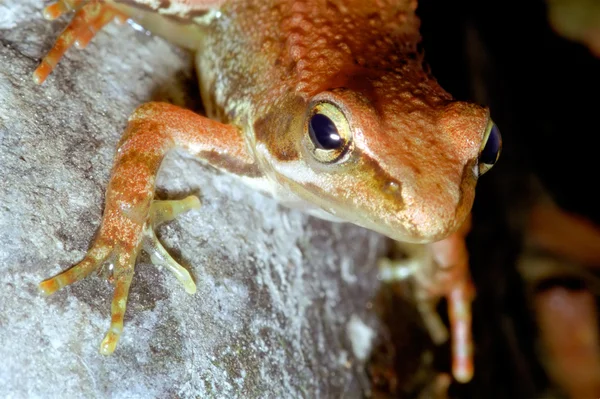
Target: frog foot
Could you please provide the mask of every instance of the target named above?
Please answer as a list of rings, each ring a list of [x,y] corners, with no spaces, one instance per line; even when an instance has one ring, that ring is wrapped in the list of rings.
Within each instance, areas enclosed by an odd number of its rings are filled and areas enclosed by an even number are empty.
[[[474,295],[474,288],[471,282],[468,266],[468,256],[464,240],[464,232],[458,232],[444,240],[429,245],[397,243],[401,252],[408,256],[403,259],[381,259],[379,263],[379,276],[381,280],[390,282],[406,279],[410,277],[414,278],[415,286],[414,296],[417,308],[434,344],[439,345],[447,341],[450,335],[452,351],[452,374],[458,382],[468,382],[473,376],[473,347],[471,331],[471,305]],[[450,334],[436,309],[440,297],[446,297],[450,324]]]
[[[61,273],[40,283],[39,288],[44,294],[49,295],[66,286],[83,279],[107,263],[112,275],[110,279],[115,284],[115,289],[111,309],[111,321],[110,326],[100,346],[100,353],[107,355],[111,354],[115,349],[123,330],[123,321],[129,289],[133,275],[135,263],[141,247],[150,254],[151,260],[155,265],[163,266],[170,270],[181,283],[186,291],[191,294],[196,293],[196,286],[189,272],[172,258],[156,237],[154,227],[161,223],[173,219],[180,214],[189,210],[199,208],[200,202],[196,196],[190,196],[182,200],[153,201],[150,206],[145,220],[136,221],[135,212],[120,212],[116,218],[109,208],[102,224],[99,235],[82,261]],[[113,234],[117,225],[124,226],[119,229],[120,236],[129,238],[115,239]]]
[[[122,21],[128,19],[124,14],[103,2],[94,0],[89,1],[81,0],[60,0],[44,8],[43,14],[47,20],[53,20],[66,13],[74,11],[75,13],[71,21],[67,27],[58,38],[52,48],[43,59],[33,74],[34,80],[37,84],[43,83],[53,70],[67,50],[73,46],[80,49],[85,48],[98,31],[114,19],[116,18]]]
[[[421,317],[425,327],[435,345],[440,345],[448,340],[448,331],[440,316],[436,311],[436,307],[439,300],[439,296],[434,294],[431,285],[431,278],[424,276],[423,270],[431,270],[436,267],[426,245],[418,245],[399,243],[395,243],[404,250],[406,256],[400,259],[392,258],[382,258],[378,260],[379,275],[379,279],[385,282],[390,283],[402,281],[413,278],[415,283],[413,294],[415,305]]]

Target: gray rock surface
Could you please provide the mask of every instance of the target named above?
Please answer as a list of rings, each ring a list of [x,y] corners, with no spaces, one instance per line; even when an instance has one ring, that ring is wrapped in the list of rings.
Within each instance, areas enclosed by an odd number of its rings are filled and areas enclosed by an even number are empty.
[[[41,17],[42,0],[2,0],[0,6],[0,397],[199,397],[240,398],[267,397],[360,397],[368,386],[362,362],[354,355],[353,346],[364,360],[368,349],[348,337],[348,331],[359,331],[362,337],[377,336],[378,322],[369,305],[379,286],[375,262],[388,246],[383,237],[352,225],[330,224],[281,207],[277,203],[196,162],[178,154],[170,155],[159,177],[162,198],[179,198],[190,193],[202,193],[203,207],[159,228],[159,235],[174,256],[190,269],[199,286],[194,296],[187,295],[170,274],[144,261],[137,266],[126,316],[125,332],[115,354],[106,358],[98,353],[98,346],[108,325],[112,286],[100,276],[93,276],[46,298],[38,293],[37,284],[81,259],[100,222],[105,188],[115,147],[129,115],[140,104],[157,98],[197,108],[191,56],[156,37],[149,37],[126,26],[110,25],[84,51],[72,50],[42,87],[34,85],[30,75],[67,21],[49,22]]]

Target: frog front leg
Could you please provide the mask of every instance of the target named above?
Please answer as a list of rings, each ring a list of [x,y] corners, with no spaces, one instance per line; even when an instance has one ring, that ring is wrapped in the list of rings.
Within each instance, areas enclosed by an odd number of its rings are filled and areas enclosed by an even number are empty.
[[[101,226],[97,236],[83,260],[71,268],[41,283],[40,288],[45,294],[51,294],[61,288],[82,279],[106,263],[110,263],[115,288],[111,309],[111,323],[99,349],[102,354],[113,353],[123,330],[123,321],[129,289],[133,275],[136,259],[142,247],[150,253],[153,263],[164,264],[182,281],[188,292],[195,292],[195,286],[188,273],[172,259],[156,239],[151,225],[173,218],[180,212],[199,206],[198,199],[191,198],[181,201],[153,202],[157,171],[165,155],[173,148],[181,148],[223,170],[233,170],[240,175],[246,172],[256,175],[257,171],[252,157],[247,153],[242,133],[237,127],[220,123],[172,105],[163,103],[149,103],[138,108],[130,118],[127,128],[119,144],[106,196],[106,203]]]
[[[73,46],[81,49],[85,48],[98,31],[114,19],[126,20],[127,16],[113,7],[102,2],[94,0],[90,1],[78,0],[61,0],[47,6],[44,10],[43,14],[46,19],[53,20],[67,13],[74,11],[76,13],[68,25],[58,38],[51,50],[47,53],[33,74],[34,80],[37,84],[43,83],[53,70],[67,50]]]
[[[473,375],[473,356],[472,315],[471,307],[475,294],[475,290],[470,273],[468,252],[465,239],[471,227],[470,215],[458,231],[443,240],[428,245],[438,268],[435,277],[430,281],[422,283],[424,287],[429,288],[429,293],[435,297],[445,297],[447,301],[448,312],[450,327],[450,335],[452,354],[452,374],[457,381],[464,383],[470,381]]]
[[[473,376],[473,350],[471,330],[471,305],[474,295],[474,288],[471,280],[468,263],[468,252],[466,246],[465,237],[470,229],[470,217],[463,224],[459,230],[443,240],[429,244],[409,244],[397,242],[400,251],[408,257],[401,259],[381,259],[380,264],[380,277],[385,281],[394,281],[412,277],[416,285],[414,295],[417,308],[433,341],[437,345],[444,343],[448,338],[448,332],[436,310],[436,305],[441,297],[446,297],[450,322],[450,336],[452,352],[452,374],[458,382],[468,382]]]

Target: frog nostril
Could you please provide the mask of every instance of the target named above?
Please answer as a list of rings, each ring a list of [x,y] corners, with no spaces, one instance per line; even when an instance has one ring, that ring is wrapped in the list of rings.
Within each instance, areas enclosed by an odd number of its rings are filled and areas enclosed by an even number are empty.
[[[382,191],[384,193],[388,195],[392,196],[397,203],[403,203],[402,194],[402,190],[401,183],[395,180],[391,180],[383,184]]]

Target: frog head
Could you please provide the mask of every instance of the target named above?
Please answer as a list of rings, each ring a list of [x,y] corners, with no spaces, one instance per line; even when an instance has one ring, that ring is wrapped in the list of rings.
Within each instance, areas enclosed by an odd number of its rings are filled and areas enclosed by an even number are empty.
[[[501,136],[487,108],[468,102],[456,101],[440,86],[424,64],[419,45],[418,23],[412,3],[394,3],[399,9],[376,6],[375,2],[357,2],[345,16],[328,9],[299,21],[322,21],[310,34],[290,36],[288,75],[280,76],[272,95],[267,97],[269,110],[255,127],[258,157],[274,179],[303,200],[317,206],[324,213],[382,233],[399,241],[422,243],[440,240],[459,228],[471,210],[477,179],[496,163],[501,149]]]
[[[340,86],[319,92],[306,101],[296,100],[276,113],[281,116],[270,120],[271,124],[287,134],[259,143],[274,178],[308,203],[314,204],[327,214],[379,232],[397,240],[409,242],[432,242],[443,238],[458,229],[469,213],[473,203],[477,179],[496,163],[501,149],[501,137],[498,129],[490,118],[488,109],[475,104],[454,100],[433,81],[421,86],[406,83],[406,75],[387,75],[378,77],[353,75]],[[258,133],[259,140],[265,136]]]

